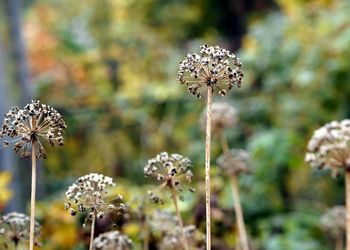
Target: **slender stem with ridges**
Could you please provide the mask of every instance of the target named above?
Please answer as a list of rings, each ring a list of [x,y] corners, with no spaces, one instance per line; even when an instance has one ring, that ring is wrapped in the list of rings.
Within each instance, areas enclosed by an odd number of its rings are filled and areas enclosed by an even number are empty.
[[[211,130],[212,100],[212,96],[213,88],[210,86],[208,86],[207,99],[207,111],[206,132],[205,157],[205,170],[206,192],[206,242],[207,250],[211,250],[211,211],[210,207],[211,203],[210,179],[210,163],[211,141]]]
[[[245,226],[243,213],[242,210],[240,200],[239,187],[237,181],[237,177],[232,175],[231,180],[232,190],[234,203],[234,207],[236,216],[236,222],[238,227],[240,243],[241,247],[242,250],[249,250],[249,244]],[[230,154],[229,147],[226,138],[223,133],[221,133],[220,138],[221,145],[223,150],[224,154]]]
[[[90,241],[90,245],[89,250],[92,250],[93,248],[94,233],[95,229],[95,219],[96,215],[94,213],[91,221],[91,228]]]
[[[34,243],[35,223],[35,209],[36,189],[36,151],[35,149],[36,145],[36,141],[34,140],[32,140],[32,151],[31,155],[32,159],[32,171],[31,190],[31,203],[30,222],[30,250],[33,250],[34,248]]]
[[[350,250],[350,171],[346,169],[345,173],[346,191],[346,211],[346,250]]]
[[[181,215],[179,210],[177,201],[176,196],[175,190],[171,188],[172,198],[176,212],[180,228],[182,237],[183,245],[185,250],[189,250],[187,239],[185,235],[183,223]]]

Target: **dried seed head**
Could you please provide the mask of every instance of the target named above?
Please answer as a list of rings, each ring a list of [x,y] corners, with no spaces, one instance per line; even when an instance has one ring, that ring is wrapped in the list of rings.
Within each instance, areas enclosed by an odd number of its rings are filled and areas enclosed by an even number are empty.
[[[202,45],[199,54],[188,54],[185,59],[181,62],[179,66],[178,79],[181,84],[186,84],[190,93],[200,98],[208,86],[214,87],[212,89],[223,96],[234,86],[240,87],[243,80],[243,73],[241,69],[241,63],[237,57],[232,53],[225,49],[223,49],[218,46],[213,47],[213,46]]]
[[[63,133],[66,125],[61,115],[49,105],[42,104],[37,100],[33,100],[22,109],[14,107],[6,114],[0,132],[0,139],[5,136],[13,139],[14,147],[14,151],[22,158],[29,158],[31,155],[32,142],[36,142],[36,155],[37,159],[46,158],[46,152],[41,141],[42,139],[48,141],[53,146],[57,145],[62,146],[64,143]],[[9,141],[4,141],[2,146],[6,147],[9,145]]]
[[[78,213],[88,213],[87,219],[91,220],[95,217],[102,220],[107,212],[114,212],[118,214],[126,212],[126,208],[124,203],[122,201],[122,196],[118,195],[116,198],[111,201],[107,201],[108,188],[115,186],[115,184],[111,178],[107,176],[100,174],[92,173],[78,178],[74,184],[69,187],[66,193],[66,197],[69,202],[65,203],[65,209],[69,209],[71,215],[74,216]]]
[[[113,231],[105,233],[104,233],[95,238],[93,242],[93,249],[96,250],[129,250],[133,248],[132,240],[130,238],[123,234],[117,231]]]
[[[165,235],[160,243],[160,244],[159,248],[165,250],[176,250],[183,249],[182,237],[181,228],[177,227],[173,230],[172,230]],[[199,249],[197,250],[205,249],[205,236],[193,225],[189,225],[184,227],[184,232],[190,249]]]
[[[342,234],[346,231],[346,208],[343,206],[335,206],[327,211],[321,218],[321,223],[322,227],[334,237],[335,237]]]
[[[225,128],[232,128],[236,126],[238,118],[237,114],[237,110],[234,107],[227,103],[221,102],[217,102],[219,103],[213,103],[212,108],[212,122],[211,124],[213,133],[219,134]],[[205,109],[201,114],[199,122],[203,131],[206,128],[207,110]]]
[[[154,213],[149,216],[150,223],[151,229],[154,232],[158,232],[163,235],[164,234],[166,234],[169,230],[173,230],[177,226],[178,222],[177,218],[172,213],[165,211],[160,210],[156,210]]]
[[[0,219],[0,233],[5,239],[8,244],[12,242],[16,246],[23,243],[27,243],[29,240],[30,222],[30,218],[24,214],[15,212],[13,212],[3,215]],[[35,245],[39,246],[40,245],[37,239],[40,235],[40,226],[38,222],[35,222],[35,227],[34,231],[35,235]]]
[[[321,169],[328,168],[332,170],[333,176],[337,176],[341,170],[348,169],[350,166],[350,120],[344,120],[340,122],[333,121],[327,124],[315,131],[307,146],[308,151],[306,155],[305,160],[311,167],[317,167]]]
[[[245,150],[239,149],[233,149],[228,152],[230,153],[223,154],[217,159],[217,163],[220,169],[225,173],[230,176],[236,175],[236,176],[242,173],[249,173],[251,172],[249,166],[250,155]]]
[[[180,199],[183,200],[182,192],[185,185],[191,183],[193,176],[193,174],[191,170],[192,166],[191,162],[189,159],[178,154],[168,154],[167,151],[159,154],[154,158],[148,161],[147,165],[144,168],[144,173],[146,177],[153,176],[160,184],[161,189],[168,188],[176,191]],[[148,193],[152,201],[156,203],[161,203],[164,201],[160,197],[150,190]]]

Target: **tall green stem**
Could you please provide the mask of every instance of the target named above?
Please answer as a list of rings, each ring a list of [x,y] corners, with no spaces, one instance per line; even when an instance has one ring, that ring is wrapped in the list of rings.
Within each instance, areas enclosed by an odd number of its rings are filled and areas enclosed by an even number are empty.
[[[177,201],[176,196],[175,190],[172,187],[171,191],[172,195],[172,198],[176,212],[180,228],[182,237],[183,245],[185,250],[189,250],[187,239],[185,234],[184,229],[182,218],[179,210]]]
[[[207,250],[211,250],[211,207],[210,209],[211,201],[210,180],[210,164],[211,142],[211,127],[212,105],[212,96],[213,88],[210,86],[208,86],[207,99],[207,111],[206,132],[205,157],[205,170],[206,192],[206,242]]]
[[[32,155],[31,153],[32,161],[32,171],[31,190],[31,204],[30,223],[30,250],[33,250],[34,248],[34,243],[35,223],[35,209],[36,189],[36,151],[35,149],[36,145],[36,141],[34,140],[32,140]]]

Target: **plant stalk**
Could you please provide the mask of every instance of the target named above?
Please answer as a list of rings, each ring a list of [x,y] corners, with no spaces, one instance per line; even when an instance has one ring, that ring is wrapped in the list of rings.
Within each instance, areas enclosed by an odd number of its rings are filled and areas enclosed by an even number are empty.
[[[206,192],[206,248],[207,250],[211,250],[211,207],[210,209],[211,203],[210,178],[210,164],[211,142],[211,127],[212,105],[212,98],[213,88],[210,86],[208,86],[207,99],[207,111],[206,130],[206,134],[205,155],[205,170]]]
[[[236,220],[238,228],[239,234],[239,239],[241,247],[242,250],[249,250],[249,244],[247,235],[245,227],[244,218],[241,206],[240,199],[239,187],[237,181],[237,177],[235,176],[231,176],[231,183],[233,196],[235,213],[236,215]],[[220,138],[221,145],[223,150],[224,154],[230,154],[230,152],[228,144],[226,138],[223,133],[221,133]]]
[[[32,160],[32,171],[31,190],[31,203],[30,222],[30,250],[33,250],[34,248],[35,220],[35,210],[36,190],[36,151],[35,149],[36,145],[36,141],[34,140],[32,140],[32,154],[31,152]]]
[[[94,233],[95,229],[95,219],[96,217],[94,212],[91,222],[91,228],[90,241],[90,245],[89,250],[92,250],[93,248]]]
[[[175,190],[172,188],[171,187],[172,198],[175,208],[179,224],[182,236],[183,245],[185,250],[189,250],[187,239],[185,235],[183,223],[181,215],[179,210],[177,201],[176,196]]]
[[[343,250],[343,236],[341,231],[339,229],[339,231],[335,239],[335,250]]]
[[[346,250],[350,250],[350,171],[346,169],[345,174],[346,192],[346,230]]]
[[[143,243],[143,249],[145,250],[149,250],[149,227],[148,222],[146,217],[145,215],[145,220],[143,224],[144,224],[144,228]]]

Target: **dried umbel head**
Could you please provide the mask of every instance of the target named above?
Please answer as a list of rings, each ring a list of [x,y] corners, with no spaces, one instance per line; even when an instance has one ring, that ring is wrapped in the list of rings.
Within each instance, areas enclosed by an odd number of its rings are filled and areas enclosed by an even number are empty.
[[[219,134],[224,128],[232,128],[236,126],[238,118],[237,114],[237,110],[234,107],[227,103],[221,102],[217,102],[219,103],[213,103],[212,108],[211,124],[213,133]],[[206,127],[207,114],[207,110],[205,109],[202,113],[199,121],[201,126],[204,131]]]
[[[346,208],[343,206],[335,206],[327,211],[321,218],[321,224],[323,228],[333,236],[338,236],[346,231]]]
[[[87,220],[92,220],[93,218],[102,219],[104,218],[106,213],[109,212],[120,214],[126,212],[126,207],[124,203],[121,195],[117,195],[112,201],[107,201],[108,188],[115,186],[115,184],[111,178],[107,176],[100,174],[92,173],[81,177],[72,185],[68,189],[66,193],[66,198],[70,201],[65,204],[65,208],[70,211],[70,215],[74,216],[78,213],[87,213],[88,215]]]
[[[326,168],[331,169],[334,176],[337,176],[342,169],[350,170],[350,120],[348,119],[340,122],[334,121],[328,123],[314,132],[314,133],[308,144],[307,149],[308,151],[306,155],[305,160],[311,167]]]
[[[24,214],[15,212],[13,212],[3,215],[0,219],[0,236],[4,238],[7,246],[11,244],[17,246],[22,243],[27,243],[29,240],[30,222],[30,218]],[[35,236],[38,237],[40,236],[40,225],[35,221]],[[39,246],[38,242],[35,238],[35,245]]]
[[[177,250],[184,249],[182,241],[182,236],[181,231],[179,227],[177,227],[172,230],[171,230],[165,235],[160,243],[160,249],[165,250]],[[184,227],[184,233],[186,238],[189,245],[189,249],[198,250],[205,249],[205,237],[201,232],[197,230],[196,226],[192,225],[189,225]]]
[[[244,150],[240,149],[233,149],[226,153],[222,154],[217,160],[217,163],[220,169],[225,173],[230,176],[236,175],[234,176],[236,176],[242,173],[250,173],[251,171],[249,167],[250,156],[248,152]]]
[[[96,250],[129,250],[133,248],[132,240],[130,238],[123,234],[117,231],[113,231],[105,233],[99,235],[98,237],[94,239],[93,244],[93,249]]]
[[[208,86],[212,86],[213,90],[224,96],[233,86],[241,87],[241,84],[243,80],[243,73],[241,69],[241,63],[237,57],[232,53],[225,49],[223,49],[218,46],[213,46],[201,45],[199,54],[188,54],[185,59],[181,62],[179,66],[178,79],[181,84],[186,84],[190,93],[200,98],[203,92],[205,92]]]
[[[178,221],[175,215],[169,212],[161,210],[156,210],[149,218],[152,232],[157,232],[161,234],[165,234],[170,230],[172,230],[176,228],[178,224]]]
[[[177,154],[168,154],[167,151],[159,154],[154,158],[149,160],[147,164],[144,168],[144,173],[146,177],[153,176],[160,184],[161,192],[164,188],[168,188],[174,190],[178,194],[180,199],[185,200],[182,194],[184,185],[191,183],[193,176],[193,174],[191,170],[192,166],[191,161],[187,158],[181,155]],[[149,191],[149,195],[152,201],[156,203],[163,203],[163,199],[158,195],[151,191]],[[194,188],[189,188],[190,192],[194,192]]]
[[[33,142],[36,142],[36,159],[46,158],[46,152],[42,144],[42,140],[47,141],[53,146],[57,145],[62,146],[64,143],[63,133],[66,125],[60,113],[58,113],[55,109],[48,105],[42,104],[37,99],[28,104],[22,109],[17,108],[19,107],[13,107],[5,116],[0,132],[0,139],[5,136],[13,139],[10,141],[6,140],[2,142],[6,148],[10,143],[14,143],[14,151],[22,158],[29,158],[31,155],[31,149]]]

